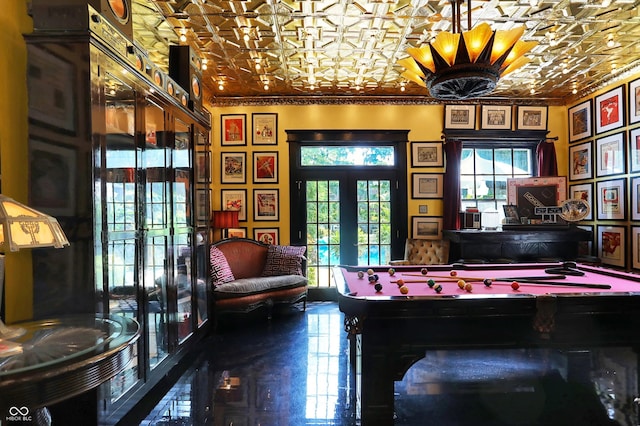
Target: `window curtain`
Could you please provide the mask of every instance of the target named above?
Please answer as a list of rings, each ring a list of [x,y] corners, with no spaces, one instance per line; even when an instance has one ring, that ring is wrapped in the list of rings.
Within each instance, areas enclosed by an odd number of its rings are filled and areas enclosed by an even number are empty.
[[[538,177],[553,177],[558,176],[555,143],[544,140],[537,145],[536,151],[538,166]]]
[[[444,186],[445,190],[443,196],[443,229],[451,229],[456,230],[460,229],[460,216],[459,214],[461,205],[460,194],[460,166],[463,142],[456,140],[447,140],[444,146],[444,150],[446,162],[446,168],[444,176]]]

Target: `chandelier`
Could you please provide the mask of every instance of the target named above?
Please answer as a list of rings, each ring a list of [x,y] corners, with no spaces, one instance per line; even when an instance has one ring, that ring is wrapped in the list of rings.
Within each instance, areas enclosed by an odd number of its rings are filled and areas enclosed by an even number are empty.
[[[525,42],[519,40],[525,31],[523,26],[504,31],[495,31],[486,23],[482,23],[471,29],[471,0],[467,0],[468,31],[462,32],[460,22],[460,5],[464,0],[450,0],[452,8],[452,32],[440,32],[433,41],[418,48],[408,48],[407,53],[411,56],[397,62],[407,70],[401,76],[426,88],[434,98],[442,100],[461,100],[480,97],[493,91],[496,87],[499,78],[529,62],[523,55],[536,46],[537,42]]]

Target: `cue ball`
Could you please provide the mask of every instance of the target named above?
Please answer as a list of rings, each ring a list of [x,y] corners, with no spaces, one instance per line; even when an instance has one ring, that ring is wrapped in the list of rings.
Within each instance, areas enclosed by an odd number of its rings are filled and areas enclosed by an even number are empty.
[[[518,290],[520,286],[517,281],[513,281],[511,284],[512,289],[514,290]]]
[[[407,294],[409,291],[408,287],[403,285],[403,286],[400,287],[400,290],[401,294]]]
[[[436,283],[435,282],[433,279],[429,279],[427,282],[428,286],[431,288],[433,288]]]
[[[457,276],[457,272],[455,271],[451,271],[450,274],[450,276],[454,277]]]
[[[463,280],[461,279],[457,281],[457,284],[460,289],[464,289],[465,287],[466,282]]]
[[[403,279],[398,279],[397,282],[398,287],[402,287],[405,283]]]
[[[381,292],[382,288],[382,284],[378,283],[376,283],[374,289],[375,287],[376,292]]]
[[[442,290],[442,286],[439,284],[438,284],[434,286],[434,290],[438,293],[440,293]]]
[[[468,283],[464,285],[464,290],[468,292],[472,292],[472,284]]]
[[[395,273],[395,269],[393,268],[389,268],[388,272],[390,276],[393,276]]]
[[[364,272],[362,271],[358,271],[357,274],[359,279],[362,279],[364,276]]]
[[[374,274],[374,270],[370,268],[370,269],[367,270],[367,274],[369,275],[373,275]]]
[[[427,275],[428,271],[427,268],[422,268],[421,270],[421,274],[423,275]]]

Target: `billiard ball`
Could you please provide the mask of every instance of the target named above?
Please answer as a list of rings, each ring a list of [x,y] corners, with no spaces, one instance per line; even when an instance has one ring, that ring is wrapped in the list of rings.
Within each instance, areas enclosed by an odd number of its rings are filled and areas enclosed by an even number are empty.
[[[512,289],[514,290],[518,290],[519,288],[520,287],[518,282],[517,281],[513,281],[511,284]]]
[[[464,289],[465,287],[466,282],[462,279],[457,281],[457,284],[460,289]]]
[[[382,288],[382,284],[378,283],[376,283],[374,287],[376,291],[377,292],[381,292]]]
[[[369,275],[368,278],[369,283],[375,283],[377,280],[375,276],[376,275]]]
[[[400,287],[400,290],[401,294],[408,294],[409,290],[408,287],[403,285],[403,286]]]
[[[442,290],[443,289],[441,285],[440,284],[436,284],[434,287],[434,290],[438,293],[440,293]]]
[[[395,273],[395,269],[393,268],[389,268],[388,272],[390,276],[393,276]]]
[[[468,283],[467,282],[464,286],[464,290],[467,292],[472,292],[472,284]]]
[[[487,278],[483,280],[483,282],[486,287],[490,287],[492,284],[492,280],[488,278]]]
[[[421,270],[421,274],[423,275],[427,275],[428,271],[427,268],[422,268]]]
[[[428,286],[431,288],[433,288],[436,283],[435,282],[433,279],[429,279],[427,282]]]
[[[398,287],[402,287],[405,283],[403,279],[399,279],[395,282],[397,283]]]
[[[375,281],[378,281],[379,280],[379,276],[380,275],[376,274],[371,275],[374,277]]]
[[[369,275],[373,275],[374,274],[374,270],[370,268],[367,270],[367,274]]]
[[[364,272],[362,271],[358,271],[357,274],[359,279],[362,279],[364,276]]]
[[[457,272],[455,271],[451,271],[450,274],[450,276],[454,277],[457,276]]]

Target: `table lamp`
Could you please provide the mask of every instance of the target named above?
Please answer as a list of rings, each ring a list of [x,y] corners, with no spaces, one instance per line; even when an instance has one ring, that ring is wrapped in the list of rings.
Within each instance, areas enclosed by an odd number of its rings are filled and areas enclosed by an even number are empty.
[[[213,229],[221,229],[221,239],[225,237],[224,230],[231,228],[237,228],[239,223],[239,211],[229,210],[222,211],[213,211],[211,225]]]
[[[4,274],[5,252],[10,251],[16,251],[26,248],[49,247],[61,248],[70,245],[61,227],[56,219],[22,204],[10,198],[0,194],[0,311],[2,311],[2,298],[4,287]],[[17,337],[23,334],[24,330],[18,327],[12,327],[6,326],[0,317],[0,339],[7,339]]]

